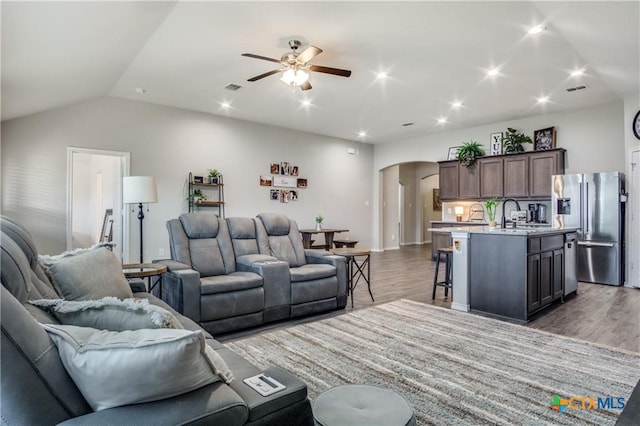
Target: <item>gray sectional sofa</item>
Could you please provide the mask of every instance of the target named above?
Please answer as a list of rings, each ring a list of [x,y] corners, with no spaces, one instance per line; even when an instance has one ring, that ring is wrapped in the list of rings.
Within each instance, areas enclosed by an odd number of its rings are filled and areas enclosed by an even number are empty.
[[[270,322],[344,308],[347,300],[347,271],[344,257],[333,255],[328,251],[304,249],[301,236],[295,221],[282,214],[262,213],[253,218],[243,217],[221,218],[211,213],[198,212],[184,214],[167,222],[170,244],[171,259],[155,261],[166,264],[168,271],[163,275],[161,297],[176,310],[199,324],[213,336]]]
[[[82,389],[100,392],[117,376],[102,363],[97,370],[109,379],[80,382],[73,378],[59,343],[49,331],[63,328],[57,316],[28,302],[37,299],[47,302],[64,297],[51,274],[46,274],[38,261],[38,253],[29,234],[13,221],[0,217],[1,289],[1,423],[9,425],[112,425],[116,424],[155,425],[301,425],[314,424],[305,383],[289,373],[276,367],[266,369],[269,375],[287,386],[285,390],[263,397],[243,383],[243,379],[258,374],[261,370],[215,340],[195,322],[171,309],[167,304],[147,292],[133,292],[130,300],[135,304],[142,302],[163,311],[177,320],[176,329],[150,330],[173,335],[194,335],[201,346],[196,355],[202,358],[206,352],[211,360],[220,360],[233,375],[233,381],[219,380],[163,398],[103,409],[93,409],[94,403]],[[118,394],[125,394],[148,379],[158,380],[164,385],[171,385],[171,377],[180,376],[189,365],[177,366],[168,362],[143,362],[144,345],[124,348],[131,351],[126,357],[116,358],[124,363],[133,362],[135,367],[131,376],[125,376],[125,383],[115,388]],[[229,274],[229,282],[219,284],[236,289],[240,305],[253,300],[252,292],[262,294],[264,287],[255,283],[270,280],[268,272],[249,279],[252,273],[238,270],[236,275]],[[85,350],[103,350],[89,345],[77,345],[78,355],[83,357]],[[88,330],[99,333],[103,330],[65,325],[68,330]],[[114,333],[115,335],[149,333],[147,329]],[[105,315],[99,308],[93,321],[101,321]],[[97,276],[95,261],[87,273]],[[262,302],[248,302],[256,305],[256,311],[264,310]],[[217,292],[204,292],[209,297],[216,298]],[[281,315],[277,306],[273,306],[276,318]],[[266,264],[248,267],[270,269]],[[180,276],[180,269],[169,275]],[[94,252],[104,254],[102,246]],[[248,313],[248,322],[256,315]],[[237,278],[245,284],[235,284]],[[125,280],[125,288],[131,292]],[[135,362],[142,363],[137,369]],[[184,271],[189,276],[194,272]]]

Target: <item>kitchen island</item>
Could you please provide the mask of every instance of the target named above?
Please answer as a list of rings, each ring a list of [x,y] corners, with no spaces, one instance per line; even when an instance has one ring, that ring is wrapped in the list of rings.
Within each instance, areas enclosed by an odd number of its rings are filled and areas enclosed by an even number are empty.
[[[439,228],[447,228],[475,226],[487,226],[488,224],[482,221],[464,221],[460,222],[456,221],[430,221],[430,226],[429,230],[433,230],[431,233],[431,254],[432,260],[436,260],[437,252],[438,248],[448,247],[452,247],[452,239],[450,230]]]
[[[554,302],[563,300],[565,277],[565,257],[564,252],[565,234],[576,232],[575,228],[564,229],[556,229],[548,227],[504,229],[474,226],[450,228],[454,248],[452,308],[475,311],[519,322],[527,322],[533,316]],[[444,232],[439,227],[436,232]]]

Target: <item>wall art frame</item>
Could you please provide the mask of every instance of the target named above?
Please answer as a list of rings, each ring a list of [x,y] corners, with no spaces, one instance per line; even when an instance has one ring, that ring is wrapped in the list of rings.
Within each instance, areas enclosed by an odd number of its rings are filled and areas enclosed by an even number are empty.
[[[461,147],[462,146],[457,146],[453,147],[450,147],[448,151],[447,161],[448,160],[457,160],[458,154],[458,152]]]
[[[556,147],[556,132],[555,127],[551,127],[547,128],[534,131],[534,151],[543,151],[557,148]]]
[[[492,133],[490,136],[490,155],[501,155],[503,152],[503,133],[501,132],[495,132],[497,133]]]
[[[442,209],[442,203],[440,197],[440,192],[439,188],[433,188],[433,210],[436,211],[441,211]]]

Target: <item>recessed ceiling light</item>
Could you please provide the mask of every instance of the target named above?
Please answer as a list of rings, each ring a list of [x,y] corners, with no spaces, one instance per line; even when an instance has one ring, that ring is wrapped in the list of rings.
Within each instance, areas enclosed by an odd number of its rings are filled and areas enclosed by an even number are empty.
[[[539,34],[539,33],[543,32],[546,28],[547,27],[541,24],[540,25],[536,25],[532,27],[528,30],[528,34],[531,35]]]
[[[358,137],[363,138],[365,138],[367,136],[367,132],[365,131],[362,131],[358,132]]]
[[[496,76],[500,73],[500,69],[498,68],[492,68],[487,71],[487,76],[491,77]]]
[[[574,77],[579,77],[584,75],[585,74],[585,70],[583,69],[574,69],[570,74],[570,76],[576,78]]]
[[[455,101],[451,103],[451,108],[454,109],[460,109],[462,106],[462,102],[460,101]]]
[[[437,119],[437,123],[439,124],[443,124],[447,123],[447,118],[445,117],[441,117]]]
[[[231,107],[231,104],[229,102],[223,101],[225,102],[221,102],[220,105],[222,108],[227,109]]]
[[[537,103],[540,104],[545,104],[549,102],[549,97],[545,96],[540,96],[542,97],[537,98]]]
[[[146,89],[138,87],[138,88],[135,89],[135,92],[138,94],[144,94],[146,93]]]
[[[387,72],[383,71],[377,73],[377,78],[380,79],[385,79],[389,77],[389,74]]]
[[[305,99],[301,101],[302,106],[307,107],[311,106],[311,100],[307,99]]]

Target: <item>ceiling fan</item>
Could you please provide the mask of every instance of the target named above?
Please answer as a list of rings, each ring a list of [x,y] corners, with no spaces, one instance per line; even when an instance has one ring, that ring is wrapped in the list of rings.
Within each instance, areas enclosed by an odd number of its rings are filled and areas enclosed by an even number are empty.
[[[298,54],[297,49],[301,46],[301,42],[297,40],[290,40],[288,44],[292,50],[292,52],[285,53],[279,60],[259,55],[248,53],[243,53],[242,56],[269,61],[281,64],[282,67],[259,75],[249,79],[246,81],[253,82],[274,74],[282,72],[281,81],[292,86],[298,86],[303,90],[308,90],[312,88],[309,79],[309,71],[320,72],[344,77],[348,77],[352,74],[350,70],[346,70],[316,65],[308,64],[318,54],[322,53],[322,49],[314,46],[310,46]]]

